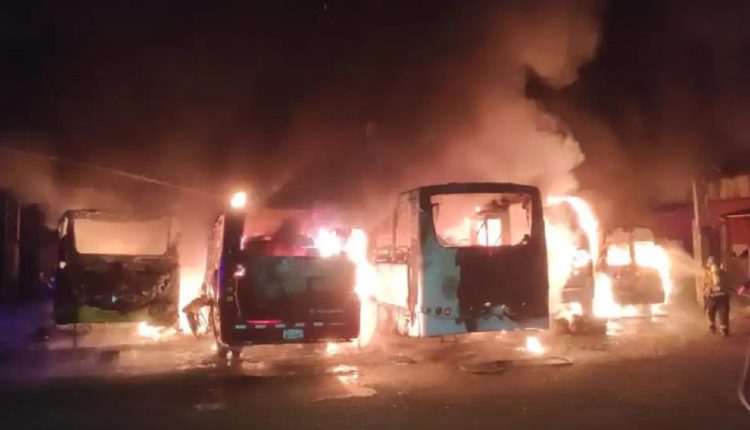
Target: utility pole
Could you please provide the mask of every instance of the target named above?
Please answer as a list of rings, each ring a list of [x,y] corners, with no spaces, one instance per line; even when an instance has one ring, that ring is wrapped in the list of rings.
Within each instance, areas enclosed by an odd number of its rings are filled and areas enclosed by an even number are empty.
[[[702,177],[698,177],[693,180],[692,187],[693,210],[694,214],[692,226],[693,248],[694,259],[699,266],[703,267],[708,249],[705,238],[704,231],[707,220],[707,188],[705,179]],[[702,279],[700,275],[695,277],[695,284],[696,298],[699,304],[703,305]]]

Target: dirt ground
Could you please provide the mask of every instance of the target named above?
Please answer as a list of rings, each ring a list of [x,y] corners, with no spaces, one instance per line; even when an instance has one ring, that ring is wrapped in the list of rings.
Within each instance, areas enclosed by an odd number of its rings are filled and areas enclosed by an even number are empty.
[[[246,348],[241,359],[230,363],[215,358],[210,341],[184,336],[158,342],[95,344],[101,333],[84,334],[75,349],[64,331],[50,343],[0,348],[0,420],[9,428],[47,429],[52,428],[172,428],[334,428],[393,429],[450,428],[559,429],[622,429],[645,428],[676,429],[745,429],[750,427],[750,416],[737,399],[737,389],[750,332],[750,317],[735,311],[732,337],[726,339],[708,334],[700,314],[672,312],[669,317],[625,320],[609,323],[608,334],[576,337],[536,333],[511,333],[443,339],[383,339],[363,349],[341,344],[337,351],[321,346],[282,346]],[[541,357],[523,349],[526,335],[538,336],[547,351]]]

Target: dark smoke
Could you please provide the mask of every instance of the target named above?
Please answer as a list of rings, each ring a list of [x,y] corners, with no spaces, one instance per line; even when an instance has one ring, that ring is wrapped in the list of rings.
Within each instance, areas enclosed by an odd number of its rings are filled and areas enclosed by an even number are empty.
[[[747,23],[750,18],[750,3],[735,1],[708,3],[696,0],[649,2],[612,1],[608,3],[602,21],[601,49],[595,60],[581,69],[579,81],[561,92],[547,91],[541,98],[547,106],[567,122],[581,142],[588,160],[578,173],[584,185],[605,189],[620,205],[619,212],[631,212],[645,209],[656,203],[687,201],[690,182],[695,176],[719,170],[729,174],[747,171],[750,152],[747,106],[750,94],[750,84],[746,78],[750,46]]]
[[[390,206],[395,192],[425,183],[478,180],[534,183],[550,194],[572,191],[579,187],[573,171],[585,158],[569,128],[527,95],[527,78],[532,73],[558,91],[577,81],[579,67],[593,57],[599,44],[598,2],[537,1],[495,3],[452,1],[435,3],[327,2],[327,6],[280,1],[209,8],[201,2],[185,2],[178,7],[154,2],[140,7],[118,2],[73,2],[64,6],[32,3],[15,18],[23,20],[36,15],[35,26],[43,28],[25,46],[45,58],[22,64],[33,71],[26,80],[30,110],[14,114],[4,144],[64,156],[222,195],[238,183],[250,183],[264,204],[293,205],[303,201],[361,201],[382,208]],[[29,167],[15,172],[7,182],[27,199],[47,202],[55,214],[68,207],[99,206],[130,209],[164,205],[181,215],[217,211],[219,203],[180,192],[59,163],[23,160]],[[17,139],[31,129],[35,138]]]

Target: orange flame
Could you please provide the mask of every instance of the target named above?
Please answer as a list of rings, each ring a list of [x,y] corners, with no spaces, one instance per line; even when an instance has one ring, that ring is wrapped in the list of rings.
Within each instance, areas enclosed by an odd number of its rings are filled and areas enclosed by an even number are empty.
[[[360,333],[359,338],[360,344],[365,345],[370,342],[375,332],[377,317],[372,300],[377,290],[376,268],[367,260],[368,238],[363,229],[354,228],[347,238],[339,238],[335,231],[320,228],[314,241],[316,246],[324,257],[340,254],[342,251],[356,266],[356,277],[354,289],[360,300]]]
[[[172,336],[177,334],[177,330],[173,327],[154,326],[144,321],[138,324],[137,332],[139,336],[151,339],[156,341],[164,339]]]
[[[186,333],[191,331],[185,313],[181,310],[194,299],[200,296],[201,292],[201,286],[203,282],[204,268],[199,266],[181,267],[180,274],[179,311],[179,326],[181,331]]]
[[[575,246],[572,242],[573,233],[567,230],[567,226],[551,225],[547,223],[547,239],[550,252],[550,282],[552,287],[551,296],[553,300],[560,300],[555,297],[569,277],[573,269],[582,256],[577,256]],[[670,273],[670,259],[665,249],[651,241],[640,241],[633,244],[636,265],[656,269],[659,273],[666,300],[667,304],[673,292],[673,283]],[[595,286],[593,308],[594,315],[603,318],[619,318],[639,315],[637,306],[622,306],[616,302],[612,289],[612,280],[605,273],[595,273]],[[579,224],[586,234],[590,247],[590,257],[593,262],[598,262],[600,237],[599,223],[589,203],[579,197],[563,196],[555,196],[548,199],[548,204],[569,203],[578,217]],[[632,264],[629,245],[609,245],[605,258],[609,266],[622,266]],[[568,318],[579,310],[580,304],[559,304],[558,315]],[[652,305],[652,313],[663,313],[662,305]]]
[[[574,316],[583,314],[581,303],[561,303],[562,290],[576,268],[580,268],[597,261],[599,253],[599,223],[589,203],[582,198],[571,196],[550,196],[547,200],[548,205],[555,205],[563,203],[568,203],[577,216],[579,225],[585,234],[589,245],[589,251],[579,249],[575,243],[575,233],[566,225],[551,224],[548,220],[546,224],[546,232],[550,286],[550,302],[551,311],[559,318],[570,319]]]

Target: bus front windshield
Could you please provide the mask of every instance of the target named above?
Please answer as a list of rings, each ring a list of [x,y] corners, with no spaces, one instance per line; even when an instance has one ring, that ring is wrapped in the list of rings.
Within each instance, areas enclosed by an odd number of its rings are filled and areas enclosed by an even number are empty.
[[[137,220],[103,217],[81,217],[74,220],[75,248],[81,254],[112,255],[147,256],[163,255],[168,250],[171,225],[170,219],[166,218],[147,220]]]
[[[532,214],[532,198],[529,194],[506,193],[463,193],[461,194],[439,194],[431,196],[432,213],[435,232],[440,245],[446,247],[496,247],[520,245],[527,243],[531,236]]]

